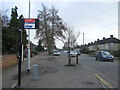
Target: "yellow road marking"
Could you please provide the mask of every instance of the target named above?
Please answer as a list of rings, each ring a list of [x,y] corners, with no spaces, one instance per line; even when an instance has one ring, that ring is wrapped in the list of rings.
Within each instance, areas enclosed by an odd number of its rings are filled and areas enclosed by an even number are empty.
[[[94,74],[97,79],[99,80],[105,85],[110,88],[113,88],[110,84],[99,76],[100,75]]]

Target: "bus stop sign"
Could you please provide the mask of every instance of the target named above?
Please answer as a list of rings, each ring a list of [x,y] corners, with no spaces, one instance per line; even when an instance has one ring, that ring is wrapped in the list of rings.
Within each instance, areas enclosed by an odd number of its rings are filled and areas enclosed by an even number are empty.
[[[20,27],[18,28],[23,29],[39,29],[39,20],[37,19],[25,18],[26,19],[22,19],[20,23]]]

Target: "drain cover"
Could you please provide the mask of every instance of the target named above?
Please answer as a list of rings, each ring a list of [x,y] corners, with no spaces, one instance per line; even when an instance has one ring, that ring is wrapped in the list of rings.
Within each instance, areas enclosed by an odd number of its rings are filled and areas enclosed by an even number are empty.
[[[39,67],[39,70],[41,74],[52,73],[54,73],[58,71],[56,68],[51,67],[47,67],[43,66],[45,67]]]

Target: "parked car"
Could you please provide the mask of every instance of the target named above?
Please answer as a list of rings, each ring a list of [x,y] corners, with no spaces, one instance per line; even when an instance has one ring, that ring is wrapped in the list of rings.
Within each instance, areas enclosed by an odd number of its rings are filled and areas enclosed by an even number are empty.
[[[54,50],[53,53],[54,56],[60,56],[60,51],[56,50]]]
[[[63,51],[67,53],[69,51],[65,50]]]
[[[79,56],[80,54],[81,56],[81,54],[80,50],[75,50]]]
[[[76,51],[70,51],[70,56],[72,57],[76,57],[77,53]]]
[[[95,58],[97,59],[95,60],[105,61],[109,61],[113,62],[114,60],[114,56],[112,55],[107,51],[98,51],[96,54]]]

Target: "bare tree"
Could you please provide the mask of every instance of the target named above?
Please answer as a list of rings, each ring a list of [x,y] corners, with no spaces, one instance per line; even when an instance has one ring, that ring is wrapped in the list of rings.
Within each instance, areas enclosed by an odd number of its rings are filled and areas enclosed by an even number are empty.
[[[58,39],[64,43],[64,47],[65,45],[67,47],[69,56],[68,61],[68,65],[71,65],[70,50],[72,46],[74,49],[74,46],[78,37],[79,37],[80,33],[79,31],[77,34],[75,34],[73,29],[72,28],[67,26],[67,25],[66,23],[66,28],[67,28],[63,35],[63,37],[57,37],[57,39]]]
[[[2,26],[3,26],[7,27],[9,22],[10,21],[8,16],[7,15],[8,10],[4,10],[6,11],[0,11],[0,17],[2,20]]]
[[[66,23],[65,27],[66,25],[66,29],[63,33],[63,36],[61,37],[57,37],[58,40],[62,41],[65,45],[66,46],[74,47],[75,46],[77,42],[76,41],[80,34],[80,32],[77,32],[75,35],[74,29],[68,26],[67,25]],[[69,46],[68,44],[69,41]]]

